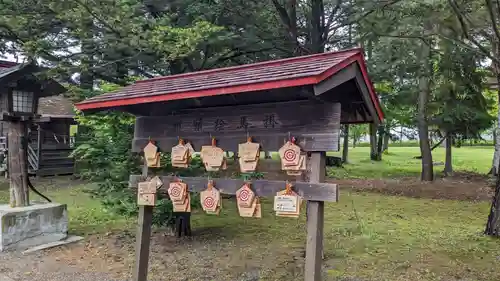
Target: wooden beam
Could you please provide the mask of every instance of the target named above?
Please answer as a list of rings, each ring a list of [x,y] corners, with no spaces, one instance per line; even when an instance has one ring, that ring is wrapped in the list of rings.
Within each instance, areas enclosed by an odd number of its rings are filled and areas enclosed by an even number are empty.
[[[294,191],[295,191],[306,200],[319,201],[338,202],[338,188],[337,184],[327,183],[292,182]],[[281,181],[255,180],[250,182],[252,189],[256,194],[257,196],[266,197],[270,197],[275,196],[277,192],[285,189],[286,182]],[[237,190],[247,181],[236,179],[222,179],[212,178],[215,184],[215,187],[223,194],[235,195]],[[190,191],[196,192],[205,191],[208,180],[206,177],[182,177],[182,181],[188,185]],[[170,182],[179,180],[178,178],[171,176],[160,176],[164,186],[158,191],[165,194]],[[138,175],[130,175],[129,187],[133,188],[137,188],[138,183],[145,180],[146,177]],[[323,165],[323,169],[327,168]]]
[[[0,121],[17,122],[29,122],[33,120],[35,118],[34,115],[22,115],[13,113],[3,112],[4,113],[0,113]]]
[[[371,85],[367,85],[360,70],[356,73],[356,83],[362,95],[363,100],[372,119],[374,123],[378,124],[379,122],[378,114],[375,108],[375,106],[371,98],[369,89],[367,88]]]
[[[314,92],[316,96],[321,95],[331,90],[352,79],[356,77],[357,67],[356,61],[334,75],[318,84],[314,86]]]
[[[307,203],[307,236],[305,268],[305,281],[321,281],[323,241],[324,215],[324,203],[320,200],[312,200]],[[314,152],[311,154],[310,163],[311,167],[309,177],[310,184],[318,184],[324,181],[326,173],[326,153],[322,152]]]
[[[153,206],[139,206],[138,226],[137,230],[136,243],[136,261],[133,273],[133,281],[147,281],[148,268],[149,260],[149,253],[151,232],[153,212]],[[144,164],[142,174],[143,177],[147,177],[148,173],[148,168],[145,162]]]

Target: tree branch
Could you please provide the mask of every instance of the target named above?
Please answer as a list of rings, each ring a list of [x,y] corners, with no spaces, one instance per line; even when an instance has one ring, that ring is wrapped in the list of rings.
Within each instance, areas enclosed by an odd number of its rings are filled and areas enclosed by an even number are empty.
[[[500,41],[500,32],[497,26],[497,21],[496,17],[494,13],[494,9],[493,4],[491,0],[485,0],[485,1],[487,5],[487,9],[489,13],[490,17],[490,20],[494,31],[497,38],[497,41]]]
[[[459,21],[462,32],[465,38],[471,42],[479,49],[484,53],[486,54],[490,54],[490,56],[489,57],[493,59],[493,56],[491,55],[491,51],[489,51],[483,46],[474,38],[469,34],[468,27],[466,23],[465,22],[463,15],[455,1],[456,0],[448,0],[449,4],[451,5],[452,9],[458,20]]]
[[[122,36],[121,32],[117,30],[107,22],[99,17],[100,16],[96,15],[90,7],[79,0],[74,0],[74,1],[85,9],[91,16],[97,20],[111,31],[118,35],[118,36]]]
[[[200,65],[199,70],[200,70],[204,69],[209,56],[210,47],[209,44],[205,44],[203,54],[204,56],[201,64]]]
[[[297,22],[292,22],[290,17],[288,13],[285,8],[277,1],[279,0],[272,0],[273,3],[279,15],[281,20],[288,32],[288,36],[289,36],[296,46],[296,50],[300,50],[305,53],[308,54],[312,52],[306,48],[307,47],[302,46],[298,40]],[[293,6],[294,9],[296,9],[296,6]],[[296,11],[294,11],[295,15]]]
[[[475,52],[478,54],[483,55],[496,62],[500,63],[500,59],[496,58],[487,50],[484,52],[485,49],[483,50],[479,48],[475,48],[468,44],[462,41],[445,35],[439,33],[436,35],[440,37],[443,39],[461,46],[467,49]],[[473,45],[477,47],[476,44],[475,44],[471,42]]]
[[[497,15],[500,15],[500,1],[498,0],[496,0]]]
[[[210,67],[212,67],[224,61],[229,60],[235,61],[235,59],[245,55],[248,55],[273,50],[273,48],[269,47],[271,48],[266,48],[257,50],[239,51],[236,52],[231,55],[228,55],[226,56],[227,53],[221,57],[210,63]]]
[[[331,26],[328,27],[329,32],[334,29],[339,29],[339,28],[358,23],[379,9],[384,9],[390,6],[402,1],[403,0],[395,0],[378,7],[376,6],[367,11],[355,19],[349,20],[333,27]],[[352,15],[348,15],[348,17],[356,14],[354,13],[350,14]]]
[[[331,26],[332,23],[335,16],[340,8],[341,4],[342,4],[342,0],[336,0],[336,1],[335,5],[330,13],[330,14],[327,21],[326,22],[325,26],[327,27]],[[328,31],[326,28],[325,33],[328,33]]]
[[[296,32],[295,34],[293,33],[291,23],[290,18],[287,11],[286,10],[278,1],[279,0],[272,0],[274,6],[277,11],[282,23],[284,24],[290,34],[291,38],[295,36],[296,39]]]

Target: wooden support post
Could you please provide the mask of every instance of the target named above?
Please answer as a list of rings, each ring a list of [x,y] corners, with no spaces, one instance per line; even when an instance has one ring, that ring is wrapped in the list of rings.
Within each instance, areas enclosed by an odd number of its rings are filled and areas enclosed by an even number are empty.
[[[38,123],[37,130],[37,157],[38,161],[37,166],[37,172],[40,168],[42,159],[42,151],[43,137],[44,135],[42,130],[43,130],[42,126],[39,124]]]
[[[23,207],[29,205],[28,172],[27,161],[27,148],[26,123],[21,121],[9,122],[8,139],[8,169],[10,180],[10,207]]]
[[[187,236],[191,236],[191,230],[190,221],[191,213],[187,212],[176,212],[178,213],[174,213],[175,219],[175,225],[174,229],[175,235],[179,238],[183,236],[181,235]]]
[[[267,159],[272,159],[271,152],[269,151],[265,151],[264,154],[265,155],[264,158]]]
[[[135,267],[133,273],[133,281],[147,281],[147,277],[149,260],[149,253],[151,233],[152,220],[153,212],[153,206],[139,206],[138,226],[136,240],[136,262]],[[145,178],[148,174],[148,168],[145,159],[142,174]]]
[[[342,159],[342,163],[348,163],[348,158],[349,140],[349,124],[345,124],[344,127],[344,137],[343,144]]]
[[[324,201],[307,201],[307,242],[306,247],[305,274],[305,281],[321,281],[323,239],[324,217]],[[309,181],[312,183],[320,183],[324,181],[326,172],[326,152],[311,152]]]

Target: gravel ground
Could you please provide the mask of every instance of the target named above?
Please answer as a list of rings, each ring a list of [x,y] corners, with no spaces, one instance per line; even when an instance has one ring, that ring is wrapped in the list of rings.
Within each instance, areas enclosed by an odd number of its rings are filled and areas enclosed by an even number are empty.
[[[109,273],[89,272],[75,264],[69,264],[65,261],[59,261],[55,258],[49,255],[44,254],[45,252],[32,253],[34,254],[24,255],[17,253],[6,253],[0,254],[0,281],[87,281],[119,281],[113,278]]]
[[[152,238],[151,253],[148,281],[212,281],[216,280],[225,281],[257,281],[263,278],[268,281],[272,276],[278,280],[303,280],[301,273],[304,262],[302,247],[295,249],[284,248],[280,246],[264,244],[235,244],[232,239],[221,238],[205,240],[206,236],[212,236],[200,233],[197,239],[183,239],[179,240],[169,236],[165,236],[160,233],[155,233]],[[122,233],[102,236],[89,236],[83,241],[77,243],[24,255],[20,253],[0,253],[0,281],[128,281],[134,264],[133,236],[123,231]],[[342,281],[361,281],[359,280],[338,280]]]

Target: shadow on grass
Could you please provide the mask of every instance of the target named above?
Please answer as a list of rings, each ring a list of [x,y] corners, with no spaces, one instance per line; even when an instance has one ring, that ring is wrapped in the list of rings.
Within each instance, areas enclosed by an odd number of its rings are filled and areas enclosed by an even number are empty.
[[[225,239],[230,240],[235,239],[237,235],[237,231],[231,226],[222,226],[218,225],[220,226],[211,226],[197,227],[195,226],[192,230],[192,237],[199,237],[208,240]]]

